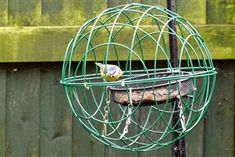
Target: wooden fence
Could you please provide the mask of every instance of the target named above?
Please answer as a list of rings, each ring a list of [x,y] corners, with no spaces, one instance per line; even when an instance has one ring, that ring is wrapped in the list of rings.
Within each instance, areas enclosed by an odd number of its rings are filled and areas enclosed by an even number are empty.
[[[105,146],[91,137],[79,124],[72,115],[70,109],[65,102],[65,98],[62,87],[59,83],[61,70],[62,61],[65,49],[69,41],[76,32],[78,27],[85,21],[97,15],[105,8],[131,2],[136,2],[166,6],[166,0],[63,0],[0,0],[0,157],[24,157],[28,156],[33,157],[103,157],[103,156],[110,157],[171,157],[170,146],[160,150],[148,153],[138,153],[116,150]],[[235,134],[235,118],[234,114],[235,84],[235,45],[235,0],[176,0],[177,4],[177,12],[181,15],[187,18],[194,24],[205,39],[212,53],[213,58],[216,59],[215,64],[218,69],[218,76],[215,93],[206,116],[196,128],[186,137],[188,157],[231,157],[235,156],[234,148]]]

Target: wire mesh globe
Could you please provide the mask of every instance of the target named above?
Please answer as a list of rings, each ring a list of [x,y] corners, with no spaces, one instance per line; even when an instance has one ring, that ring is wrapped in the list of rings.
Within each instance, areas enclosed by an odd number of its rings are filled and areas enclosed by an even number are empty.
[[[77,119],[81,124],[93,137],[109,146],[120,149],[134,151],[152,151],[166,146],[183,137],[196,126],[204,114],[207,108],[213,92],[216,78],[216,73],[209,50],[201,36],[187,20],[175,13],[163,7],[133,3],[112,8],[106,9],[96,17],[83,24],[76,35],[69,44],[66,51],[62,71],[62,76],[61,83],[64,87],[69,106]],[[117,81],[109,81],[101,77],[99,67],[93,63],[103,63],[107,68],[107,64],[112,64],[120,67],[124,73]],[[178,55],[178,67],[172,66],[169,45],[169,35],[173,36],[177,39]],[[177,32],[169,27],[170,21],[175,21]],[[174,114],[178,114],[178,119],[174,124],[172,122]],[[172,138],[172,133],[178,133],[178,138]]]

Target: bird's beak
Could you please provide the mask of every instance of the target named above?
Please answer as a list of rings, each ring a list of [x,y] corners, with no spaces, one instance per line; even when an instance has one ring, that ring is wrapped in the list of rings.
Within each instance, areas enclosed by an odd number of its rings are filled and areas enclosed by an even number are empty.
[[[96,62],[95,63],[98,67],[102,68],[103,64]]]

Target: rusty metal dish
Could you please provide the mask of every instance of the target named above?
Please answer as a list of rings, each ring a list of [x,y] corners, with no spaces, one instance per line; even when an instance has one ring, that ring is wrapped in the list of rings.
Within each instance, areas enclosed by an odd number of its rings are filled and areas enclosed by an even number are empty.
[[[185,96],[189,94],[192,90],[192,84],[190,87],[190,80],[189,78],[177,80],[171,81],[173,80],[167,81],[160,81],[153,83],[149,83],[133,84],[126,86],[111,86],[107,88],[111,91],[111,93],[113,101],[117,103],[123,105],[127,106],[126,105],[130,104],[129,99],[132,98],[132,102],[133,106],[137,106],[139,105],[141,106],[154,105],[163,103],[167,101],[171,101],[179,96]],[[150,74],[135,76],[131,78],[127,78],[119,81],[138,80],[145,79],[149,78],[150,79],[154,77],[169,77],[174,76],[176,75],[175,71],[174,73],[170,72],[161,72],[163,73],[155,74]],[[181,72],[183,71],[179,72],[184,75],[186,75],[190,73],[188,72]],[[130,87],[131,89],[131,96],[130,93]]]

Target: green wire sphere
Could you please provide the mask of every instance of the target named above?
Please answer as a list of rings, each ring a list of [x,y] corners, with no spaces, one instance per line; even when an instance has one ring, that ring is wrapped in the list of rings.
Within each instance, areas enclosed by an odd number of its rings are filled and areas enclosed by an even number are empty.
[[[166,146],[183,137],[193,129],[202,118],[207,109],[209,103],[213,93],[216,79],[216,73],[209,50],[201,36],[191,24],[187,20],[175,13],[163,7],[132,3],[107,9],[94,18],[89,20],[81,26],[78,32],[68,45],[63,63],[61,83],[64,87],[69,106],[77,119],[84,128],[96,139],[107,145],[118,149],[134,151],[152,151]],[[99,68],[95,63],[99,62],[105,65],[112,64],[120,67],[124,74],[116,81],[109,81],[101,77]],[[169,45],[169,36],[173,36],[176,40],[175,46],[177,47],[178,57],[176,67],[172,65],[171,56]],[[175,23],[176,31],[169,26],[171,22]],[[172,138],[172,134],[177,134],[177,138]],[[175,116],[178,118],[175,122]]]

